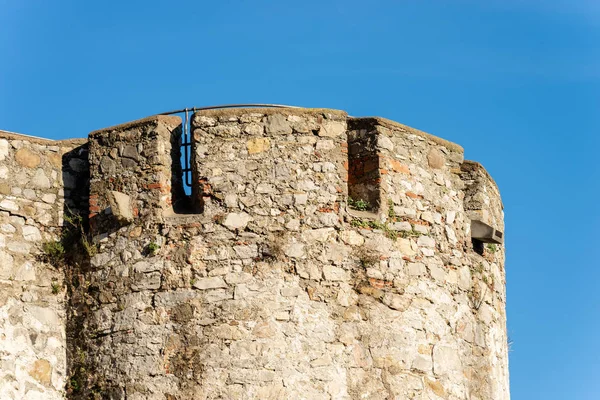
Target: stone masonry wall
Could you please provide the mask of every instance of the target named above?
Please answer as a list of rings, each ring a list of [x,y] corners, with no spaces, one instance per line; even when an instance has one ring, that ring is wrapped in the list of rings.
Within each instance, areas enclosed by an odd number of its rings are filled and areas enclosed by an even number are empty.
[[[325,109],[250,109],[197,111],[191,119],[193,186],[188,197],[182,187],[180,157],[181,121],[178,117],[155,116],[90,133],[89,140],[56,142],[0,133],[0,398],[15,399],[327,399],[440,399],[509,400],[505,300],[504,246],[486,243],[475,252],[471,237],[471,220],[477,219],[503,233],[503,209],[497,186],[480,164],[464,160],[461,146],[383,118],[353,118],[341,111]],[[43,244],[63,241],[69,225],[64,214],[79,214],[88,232],[79,232],[88,248],[74,247],[60,263],[48,259]],[[369,205],[355,209],[361,199]]]
[[[67,377],[66,334],[66,293],[63,271],[43,259],[43,243],[56,241],[60,236],[65,208],[78,212],[82,208],[87,208],[86,178],[88,170],[86,140],[78,140],[57,142],[0,132],[0,399],[34,399],[47,400],[64,398]],[[65,205],[65,196],[70,200]]]
[[[140,148],[170,148],[178,121],[144,120],[91,134],[91,206],[98,252],[91,260],[91,269],[83,274],[88,286],[89,308],[84,317],[86,370],[91,371],[74,397],[89,398],[95,393],[113,399],[247,399],[509,399],[503,258],[502,246],[487,247],[482,256],[472,251],[465,195],[462,148],[395,122],[375,118],[353,119],[338,111],[315,109],[239,109],[197,112],[192,119],[194,188],[191,201],[196,213],[181,214],[161,205],[176,202],[179,195],[168,189],[167,158],[160,162],[161,174],[153,168],[154,162]],[[357,181],[350,179],[361,159],[348,149],[359,139],[371,136],[370,173],[380,178],[369,181],[377,208],[363,212],[348,208],[347,195]],[[121,141],[110,139],[125,137],[137,142],[137,163],[128,163],[125,182],[114,185],[123,175]],[[138,203],[149,191],[158,190],[160,202]],[[488,191],[487,208],[501,206],[497,192]],[[118,166],[111,170],[100,165],[109,156]],[[163,135],[132,133],[155,130],[162,125]]]

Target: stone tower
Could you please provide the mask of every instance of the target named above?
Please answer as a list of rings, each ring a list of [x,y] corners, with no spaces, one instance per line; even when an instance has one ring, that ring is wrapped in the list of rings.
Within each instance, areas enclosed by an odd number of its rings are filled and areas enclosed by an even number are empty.
[[[69,398],[146,399],[509,399],[502,205],[496,184],[479,163],[464,160],[461,146],[383,118],[354,118],[337,110],[292,108],[241,108],[197,111],[191,119],[189,170],[192,186],[185,188],[181,160],[182,120],[174,116],[156,116],[90,133],[88,142],[49,143],[0,133],[0,195],[0,284],[8,290],[0,296],[0,351],[5,368],[0,373],[0,393],[15,399],[33,390],[43,399],[62,398],[61,388]],[[63,212],[78,213],[89,207],[80,223],[86,250],[72,266],[42,256],[64,225]],[[12,341],[29,354],[26,360],[10,349]],[[17,183],[39,184],[32,195]],[[21,173],[23,180],[8,180]],[[29,262],[32,273],[22,271]],[[30,336],[22,342],[18,332]]]

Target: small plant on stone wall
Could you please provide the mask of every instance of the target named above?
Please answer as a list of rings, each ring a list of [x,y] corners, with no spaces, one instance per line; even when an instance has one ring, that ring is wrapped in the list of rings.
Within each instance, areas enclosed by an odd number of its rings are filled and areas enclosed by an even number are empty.
[[[63,243],[60,241],[51,241],[43,243],[42,248],[44,255],[44,261],[48,262],[54,265],[58,264],[62,262],[65,256],[65,249]]]
[[[475,265],[474,264],[471,268],[473,271],[474,272],[481,274],[482,274],[484,270],[484,266],[483,263],[480,262],[479,264]]]
[[[154,242],[150,242],[146,247],[146,252],[149,256],[153,256],[157,254],[161,246]]]
[[[82,216],[74,213],[70,213],[64,216],[64,219],[67,224],[66,227],[67,228],[63,234],[63,242],[71,240],[72,241],[76,241],[78,240],[86,253],[88,257],[92,257],[97,254],[97,247],[90,240],[84,229]]]
[[[394,230],[390,229],[387,223],[383,223],[378,221],[366,220],[359,219],[355,219],[351,221],[351,226],[366,229],[382,230],[384,232],[385,236],[393,240],[396,240],[398,236],[398,232]]]
[[[60,293],[61,287],[61,285],[57,282],[52,282],[51,285],[52,294],[56,295]]]
[[[401,231],[400,233],[400,237],[405,238],[418,237],[423,235],[423,233],[416,231],[413,229],[409,231]]]
[[[77,393],[81,390],[81,386],[77,378],[77,377],[74,376],[69,379],[68,384],[67,390],[68,392]]]
[[[348,198],[348,206],[353,209],[361,211],[366,211],[370,209],[371,209],[371,205],[368,201],[361,199],[354,200],[353,198],[349,197]]]
[[[493,289],[494,283],[494,281],[493,276],[483,275],[482,276],[482,281],[491,289]]]
[[[487,245],[486,243],[486,250],[491,253],[496,253],[498,250],[498,248],[496,244],[492,243],[488,243]]]
[[[395,220],[397,216],[394,209],[394,203],[390,198],[388,201],[388,216],[390,219],[391,220]]]

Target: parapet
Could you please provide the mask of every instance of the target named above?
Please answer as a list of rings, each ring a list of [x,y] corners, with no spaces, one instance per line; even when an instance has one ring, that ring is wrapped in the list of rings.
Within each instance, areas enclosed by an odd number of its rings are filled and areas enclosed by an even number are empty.
[[[189,130],[188,149],[183,147],[181,118],[168,116],[155,116],[90,133],[93,165],[91,172],[92,191],[90,216],[117,213],[110,220],[130,223],[136,218],[167,219],[171,221],[189,221],[193,215],[208,215],[215,218],[226,210],[241,212],[266,203],[274,206],[269,210],[256,210],[268,219],[276,213],[276,208],[284,209],[290,205],[301,206],[302,214],[336,213],[340,222],[347,209],[347,199],[367,202],[366,210],[385,222],[389,208],[405,202],[417,201],[424,196],[424,186],[418,182],[412,185],[410,176],[429,179],[446,188],[455,185],[466,188],[464,202],[470,218],[491,226],[499,233],[503,232],[500,196],[494,183],[480,164],[464,160],[462,146],[387,119],[376,117],[354,118],[339,110],[300,108],[233,108],[198,111],[191,117]],[[193,178],[186,194],[184,174],[187,168]],[[230,191],[235,185],[244,185],[244,195]],[[190,153],[185,166],[181,161],[186,151]],[[409,168],[408,159],[414,164]]]

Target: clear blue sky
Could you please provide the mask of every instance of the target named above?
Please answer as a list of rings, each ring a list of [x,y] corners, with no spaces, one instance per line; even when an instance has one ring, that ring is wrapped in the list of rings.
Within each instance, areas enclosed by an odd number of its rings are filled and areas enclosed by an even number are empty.
[[[598,252],[600,226],[598,168],[600,113],[600,1],[594,0],[311,1],[181,1],[177,2],[0,0],[0,129],[53,138],[83,137],[92,130],[176,108],[239,102],[268,102],[343,109],[356,116],[377,115],[397,120],[461,144],[468,158],[482,162],[499,184],[505,203],[509,334],[514,343],[509,357],[512,399],[600,400],[600,273]]]

